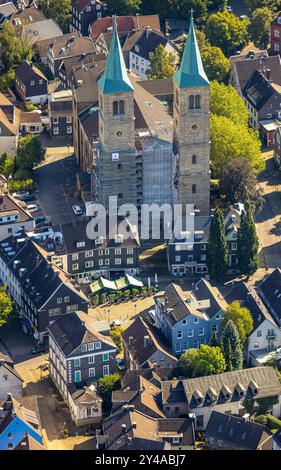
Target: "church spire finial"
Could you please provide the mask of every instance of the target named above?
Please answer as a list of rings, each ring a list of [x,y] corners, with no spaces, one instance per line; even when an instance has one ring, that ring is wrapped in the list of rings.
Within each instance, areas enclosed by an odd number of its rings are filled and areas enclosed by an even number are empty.
[[[173,77],[180,88],[187,88],[201,86],[209,86],[209,81],[204,70],[203,66],[200,52],[197,40],[194,26],[193,13],[193,9],[190,10],[190,14],[191,12],[189,31],[182,58],[179,68]]]

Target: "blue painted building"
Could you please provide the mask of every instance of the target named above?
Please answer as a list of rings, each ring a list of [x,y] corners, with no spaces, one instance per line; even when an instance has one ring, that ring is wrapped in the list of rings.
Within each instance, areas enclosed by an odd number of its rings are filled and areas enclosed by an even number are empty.
[[[181,355],[185,350],[192,348],[199,348],[201,344],[208,344],[213,331],[216,331],[219,338],[221,331],[220,325],[227,305],[218,290],[212,286],[207,280],[201,279],[194,287],[193,291],[184,292],[180,286],[173,283],[168,286],[165,292],[164,296],[155,298],[156,327],[161,330],[173,352],[177,356]]]
[[[27,435],[32,437],[38,444],[43,444],[39,418],[35,412],[28,409],[23,406],[9,394],[7,398],[0,408],[0,450],[13,450]]]

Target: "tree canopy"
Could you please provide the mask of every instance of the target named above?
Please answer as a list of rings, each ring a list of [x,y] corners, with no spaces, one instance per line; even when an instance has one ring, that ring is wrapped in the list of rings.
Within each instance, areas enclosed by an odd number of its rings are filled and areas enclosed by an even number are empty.
[[[273,15],[271,10],[267,6],[262,8],[257,8],[253,13],[249,27],[249,31],[251,38],[254,43],[256,47],[264,49],[268,47],[269,40],[270,24],[272,20]]]
[[[39,0],[39,7],[43,12],[47,18],[51,18],[55,20],[60,26],[64,32],[68,32],[68,28],[71,17],[71,0]]]
[[[201,55],[205,72],[207,76],[210,81],[215,80],[222,82],[226,82],[229,76],[230,68],[230,62],[225,56],[221,49],[221,48],[209,45],[207,45],[201,49]]]
[[[224,317],[222,321],[222,328],[224,328],[230,320],[233,322],[237,329],[239,334],[240,340],[242,347],[243,347],[246,341],[248,335],[252,332],[253,328],[253,320],[251,315],[248,309],[244,307],[242,307],[238,301],[234,301],[226,309]]]
[[[25,36],[23,36],[15,29],[13,27],[9,21],[5,21],[3,25],[2,29],[0,33],[1,55],[1,59],[4,66],[4,70],[12,74],[11,69],[12,69],[19,64],[24,60],[30,60],[32,57],[32,50]]]
[[[117,346],[119,350],[119,352],[122,348],[122,340],[121,335],[124,330],[122,327],[118,326],[115,326],[111,328],[109,332],[109,335],[114,342]]]
[[[243,47],[247,43],[248,37],[248,31],[249,21],[246,19],[241,20],[235,15],[225,10],[224,11],[220,11],[211,15],[206,22],[205,31],[206,36],[210,44],[221,48],[224,54],[228,57],[237,50],[238,47]]]
[[[243,353],[242,349],[238,330],[236,326],[232,320],[228,320],[228,321],[223,329],[221,336],[221,349],[223,353],[226,362],[227,370],[228,371],[238,370],[243,368]]]
[[[223,169],[220,181],[220,190],[230,204],[232,204],[246,200],[250,200],[254,208],[258,211],[262,206],[263,200],[261,191],[258,186],[258,182],[255,174],[248,160],[240,159],[235,159],[230,161],[229,161]]]
[[[207,375],[223,373],[225,371],[226,365],[223,355],[219,347],[213,347],[206,345],[202,344],[199,349],[189,349],[185,351],[182,355],[179,360],[179,366],[181,374],[186,377],[203,376]]]
[[[217,207],[215,210],[214,215],[211,222],[209,238],[207,248],[207,264],[209,273],[211,278],[218,279],[226,273],[227,269],[227,244],[225,234],[224,219],[222,211]]]
[[[241,220],[240,227],[238,231],[237,244],[237,249],[238,265],[241,273],[246,275],[248,277],[256,272],[259,267],[259,240],[256,231],[255,223],[254,222],[251,204],[247,202],[241,216]]]
[[[261,143],[257,131],[245,127],[245,125],[235,123],[226,117],[217,115],[211,115],[211,157],[213,176],[219,178],[221,175],[224,168],[230,160],[239,159],[248,160],[255,173],[258,173],[264,169],[265,165],[261,151]]]
[[[163,45],[159,45],[154,52],[149,53],[150,64],[150,68],[148,72],[149,78],[154,79],[168,78],[172,78],[175,72],[175,64],[176,58],[175,54],[166,51]]]
[[[2,326],[8,322],[10,318],[13,313],[13,304],[12,300],[8,296],[6,292],[7,291],[7,287],[3,285],[0,289],[0,326]]]
[[[34,168],[43,161],[44,157],[44,153],[42,145],[39,139],[32,135],[28,135],[24,137],[19,139],[19,142],[17,152],[14,163],[13,175],[15,179],[26,179],[32,177]]]
[[[106,5],[107,3],[107,14],[109,15],[118,14],[118,16],[121,16],[134,15],[140,11],[141,4],[141,0],[107,0]]]
[[[213,115],[223,116],[231,120],[234,124],[243,125],[247,128],[248,126],[248,112],[245,105],[243,100],[233,86],[224,84],[217,81],[213,81],[210,85],[210,110]]]

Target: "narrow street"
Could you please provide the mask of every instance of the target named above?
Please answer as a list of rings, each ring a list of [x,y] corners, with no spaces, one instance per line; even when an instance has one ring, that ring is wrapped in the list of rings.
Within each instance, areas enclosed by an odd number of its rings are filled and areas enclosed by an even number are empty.
[[[266,161],[266,169],[259,177],[259,182],[264,194],[264,205],[262,211],[256,215],[255,222],[256,220],[258,234],[260,238],[261,246],[261,250],[260,254],[262,267],[266,269],[270,269],[280,266],[281,258],[281,179],[281,175],[276,168],[272,155],[272,152],[268,152],[264,154]]]

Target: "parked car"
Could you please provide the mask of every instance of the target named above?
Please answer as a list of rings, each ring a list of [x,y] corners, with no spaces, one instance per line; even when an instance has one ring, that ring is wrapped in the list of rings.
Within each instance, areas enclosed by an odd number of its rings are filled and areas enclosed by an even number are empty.
[[[80,206],[78,205],[73,205],[72,208],[75,215],[82,215],[83,213],[83,212]]]
[[[30,192],[24,191],[20,192],[17,192],[12,194],[12,196],[24,202],[33,201],[35,198],[34,194]]]
[[[32,354],[36,354],[49,352],[48,351],[48,344],[42,343],[44,344],[37,344],[31,351]]]
[[[35,220],[35,224],[36,228],[38,228],[52,226],[52,220],[45,217],[41,216],[42,217],[37,217]]]
[[[37,205],[35,204],[28,204],[27,206],[27,210],[30,212],[37,212],[38,210]]]
[[[116,358],[116,364],[118,369],[122,371],[127,369],[126,365],[123,359],[119,358]]]

